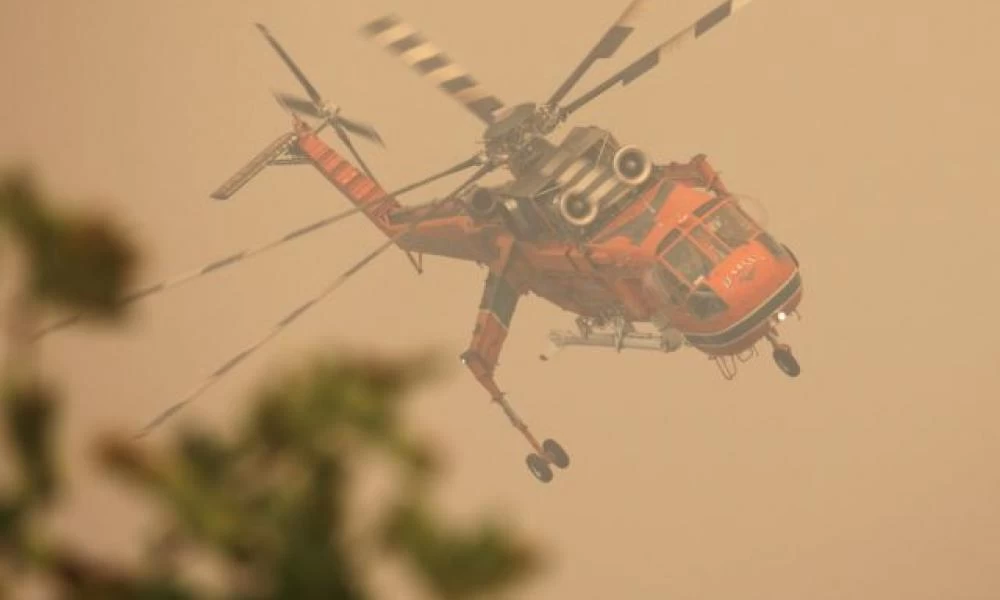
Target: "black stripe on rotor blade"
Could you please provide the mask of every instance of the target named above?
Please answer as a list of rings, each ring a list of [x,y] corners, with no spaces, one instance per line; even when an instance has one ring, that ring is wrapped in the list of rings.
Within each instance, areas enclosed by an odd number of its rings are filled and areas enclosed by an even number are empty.
[[[642,57],[622,73],[621,81],[624,86],[659,64],[661,51],[658,49]]]
[[[728,0],[721,4],[698,20],[695,25],[695,37],[699,37],[711,29],[718,24],[732,13],[732,0]]]
[[[375,36],[401,23],[399,19],[396,15],[387,15],[370,22],[363,27],[362,31],[368,35]]]
[[[428,41],[419,33],[414,33],[391,43],[387,48],[397,54],[402,54],[411,49],[424,44]]]
[[[468,75],[462,75],[445,81],[440,84],[441,88],[447,92],[453,94],[472,87],[476,86],[476,81]]]
[[[488,96],[467,104],[466,104],[472,112],[485,122],[492,123],[494,119],[493,114],[505,105],[496,98],[492,96]]]
[[[645,0],[633,0],[619,16],[613,25],[607,29],[602,37],[553,94],[548,100],[549,104],[559,104],[565,96],[580,80],[583,76],[598,60],[611,58],[635,29],[634,23],[638,13],[645,5]]]
[[[414,64],[414,67],[422,76],[451,64],[451,61],[442,53],[441,53],[426,59],[421,60]]]
[[[440,89],[457,100],[484,122],[493,123],[495,111],[505,106],[501,100],[481,88],[481,83],[463,67],[458,64],[419,31],[395,15],[389,15],[370,22],[361,28],[363,34],[371,38],[384,49],[401,60],[422,77],[432,79]],[[446,81],[442,81],[434,75],[448,68],[456,70],[459,74]],[[478,89],[474,99],[461,98],[456,94],[473,89]],[[398,35],[392,31],[396,29],[401,37],[394,39]]]

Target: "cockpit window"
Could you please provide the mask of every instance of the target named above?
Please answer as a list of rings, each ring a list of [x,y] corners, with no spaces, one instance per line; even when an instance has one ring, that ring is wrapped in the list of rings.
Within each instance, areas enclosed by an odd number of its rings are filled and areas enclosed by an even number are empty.
[[[691,236],[699,245],[701,250],[706,250],[710,255],[714,263],[721,261],[730,253],[730,249],[716,238],[707,233],[700,225],[695,227],[691,231]]]
[[[713,234],[724,242],[731,248],[735,248],[750,242],[755,232],[752,224],[736,207],[728,203],[722,206],[704,219],[705,225]]]
[[[688,307],[694,315],[701,319],[708,319],[726,310],[728,305],[711,289],[707,285],[703,284],[697,287],[689,296],[687,302]]]
[[[706,256],[691,242],[687,239],[682,239],[664,254],[664,258],[672,268],[682,274],[688,282],[695,282],[698,278],[703,276],[707,277],[712,269],[713,265],[712,261]]]

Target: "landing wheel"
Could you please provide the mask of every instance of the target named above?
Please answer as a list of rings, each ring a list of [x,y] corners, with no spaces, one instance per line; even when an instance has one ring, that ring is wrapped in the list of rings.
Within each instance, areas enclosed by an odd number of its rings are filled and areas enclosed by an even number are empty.
[[[570,458],[564,449],[555,440],[547,439],[542,443],[542,448],[552,463],[553,464],[560,469],[566,469],[570,463]]]
[[[545,459],[537,454],[533,453],[527,456],[526,463],[533,476],[543,483],[547,483],[551,481],[553,477],[552,471]]]
[[[801,371],[800,366],[789,348],[785,347],[776,347],[773,352],[773,358],[778,367],[789,377],[797,377]]]

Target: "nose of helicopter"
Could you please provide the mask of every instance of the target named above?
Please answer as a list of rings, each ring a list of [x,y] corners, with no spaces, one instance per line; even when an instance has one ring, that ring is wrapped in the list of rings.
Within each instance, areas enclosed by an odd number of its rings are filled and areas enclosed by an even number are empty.
[[[783,321],[795,310],[801,291],[801,282],[795,261],[784,252],[773,253],[761,244],[753,242],[736,250],[713,271],[709,283],[729,308],[732,318],[746,319],[761,323],[769,319]]]

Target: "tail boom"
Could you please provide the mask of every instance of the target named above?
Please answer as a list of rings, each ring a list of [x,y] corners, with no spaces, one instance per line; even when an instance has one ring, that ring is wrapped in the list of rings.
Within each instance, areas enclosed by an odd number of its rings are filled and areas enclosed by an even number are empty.
[[[490,245],[485,242],[483,228],[466,215],[460,200],[451,199],[431,210],[427,207],[404,207],[375,181],[328,145],[304,123],[296,123],[297,146],[319,172],[374,223],[385,235],[396,240],[396,246],[405,251],[469,261],[487,262],[494,257]]]
[[[397,200],[389,197],[383,188],[319,138],[318,134],[310,129],[306,124],[299,122],[296,126],[296,142],[300,150],[307,156],[318,171],[361,211],[385,234],[391,236],[400,232],[401,228],[390,221],[391,213],[401,208]]]

